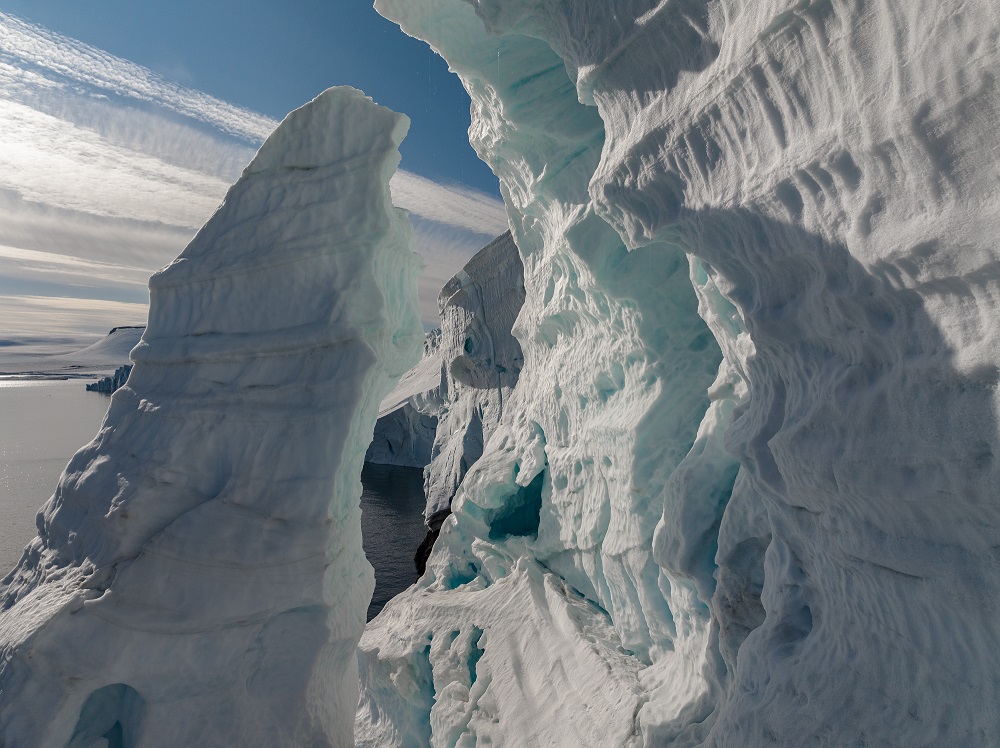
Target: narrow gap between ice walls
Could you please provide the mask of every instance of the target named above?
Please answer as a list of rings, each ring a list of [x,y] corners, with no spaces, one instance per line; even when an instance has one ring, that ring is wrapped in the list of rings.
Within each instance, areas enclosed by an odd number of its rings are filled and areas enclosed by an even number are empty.
[[[661,735],[706,732],[726,678],[710,613],[719,525],[736,477],[737,462],[722,447],[723,434],[743,389],[738,375],[721,363],[720,347],[698,312],[725,315],[739,336],[739,324],[698,261],[689,260],[676,242],[664,241],[631,250],[595,210],[588,187],[605,147],[604,125],[596,107],[581,104],[564,62],[546,42],[522,34],[488,35],[469,4],[440,1],[425,5],[379,1],[377,10],[436,47],[462,79],[474,102],[470,142],[498,176],[524,266],[526,300],[514,329],[526,362],[501,424],[463,482],[422,579],[369,624],[360,648],[362,696],[356,736],[359,744],[404,744],[408,730],[453,743],[463,735],[500,739],[509,720],[518,719],[517,741],[618,745],[663,727]],[[475,679],[469,677],[467,637],[478,629]],[[542,697],[561,688],[585,691],[578,703]],[[503,685],[516,671],[521,687],[516,695]],[[544,682],[560,671],[560,683]]]

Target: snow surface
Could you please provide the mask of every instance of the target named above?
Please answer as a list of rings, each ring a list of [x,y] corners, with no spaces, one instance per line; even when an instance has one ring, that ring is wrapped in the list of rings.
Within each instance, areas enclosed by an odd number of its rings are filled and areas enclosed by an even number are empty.
[[[100,433],[74,457],[38,518],[39,535],[26,550],[19,566],[0,583],[0,745],[77,748],[110,745],[174,748],[187,745],[292,746],[348,746],[358,696],[355,648],[375,581],[362,552],[359,499],[362,461],[382,398],[418,358],[422,333],[417,311],[416,283],[419,261],[409,249],[412,231],[405,213],[392,207],[388,185],[409,120],[374,104],[356,90],[336,87],[290,115],[268,139],[213,217],[176,261],[152,277],[149,324],[132,356],[135,365],[127,385],[115,393]]]
[[[480,460],[467,473],[421,580],[370,623],[359,649],[362,692],[355,731],[359,745],[804,745],[955,746],[1000,744],[996,675],[1000,670],[998,464],[1000,149],[996,148],[1000,6],[987,0],[959,3],[766,0],[572,0],[377,0],[376,9],[442,53],[474,99],[470,141],[498,175],[524,266],[526,299],[514,329],[524,353],[524,369]]]

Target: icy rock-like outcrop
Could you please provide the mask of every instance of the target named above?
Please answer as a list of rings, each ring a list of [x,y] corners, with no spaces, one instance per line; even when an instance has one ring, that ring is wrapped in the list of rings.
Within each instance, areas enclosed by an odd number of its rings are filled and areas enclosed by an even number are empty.
[[[116,392],[101,431],[70,461],[54,495],[38,515],[39,535],[0,587],[0,745],[51,748],[109,745],[175,748],[188,745],[290,746],[349,745],[358,691],[355,653],[375,579],[362,551],[359,502],[362,461],[382,398],[418,358],[421,336],[415,291],[418,260],[408,248],[411,229],[404,212],[392,207],[388,186],[409,121],[351,89],[337,88],[290,114],[265,143],[215,214],[177,260],[151,278],[149,325],[132,355],[135,365],[127,385]]]
[[[514,330],[524,349],[525,367],[498,429],[461,487],[421,582],[388,605],[361,638],[360,744],[657,745],[986,745],[1000,743],[995,680],[1000,668],[997,393],[1000,277],[1000,151],[993,146],[1000,107],[1000,5],[983,0],[964,3],[765,0],[575,0],[377,0],[378,10],[442,53],[473,97],[472,143],[498,175],[525,266],[526,302]]]
[[[432,461],[425,470],[426,524],[434,532],[450,511],[451,502],[467,471],[482,455],[484,442],[498,425],[523,365],[522,350],[511,330],[524,301],[523,269],[517,246],[508,231],[485,246],[443,287],[438,300],[441,329],[439,353],[441,364],[439,423],[432,451]]]
[[[132,364],[126,364],[117,368],[113,374],[104,377],[92,383],[86,384],[86,390],[98,392],[106,394],[112,394],[126,383],[132,368]]]
[[[381,403],[372,439],[365,456],[365,461],[371,463],[424,468],[430,461],[437,427],[441,385],[439,352],[441,335],[440,328],[425,335],[422,358],[414,368],[404,374],[395,388]]]

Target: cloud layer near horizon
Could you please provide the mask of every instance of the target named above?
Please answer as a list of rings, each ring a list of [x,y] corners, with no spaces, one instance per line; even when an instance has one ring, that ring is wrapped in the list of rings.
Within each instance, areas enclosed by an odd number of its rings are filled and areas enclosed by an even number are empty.
[[[0,311],[7,323],[1,337],[11,344],[25,340],[78,338],[101,333],[113,326],[143,322],[146,277],[176,256],[222,200],[227,188],[278,122],[166,80],[150,70],[0,12]],[[416,248],[428,266],[420,281],[421,309],[425,324],[435,323],[437,290],[483,245],[508,227],[502,201],[476,190],[439,183],[401,169],[392,180],[393,201],[412,212]]]

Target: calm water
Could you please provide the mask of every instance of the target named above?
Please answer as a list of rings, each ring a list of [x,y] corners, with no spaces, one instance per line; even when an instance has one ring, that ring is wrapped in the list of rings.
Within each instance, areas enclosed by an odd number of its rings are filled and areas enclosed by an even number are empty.
[[[16,565],[24,547],[36,533],[35,514],[55,489],[59,476],[73,454],[96,434],[110,401],[109,396],[86,391],[83,380],[72,381],[0,382],[0,578]],[[367,615],[371,619],[390,598],[413,583],[416,578],[413,557],[425,534],[422,518],[423,502],[422,471],[418,469],[366,464],[362,477],[362,526],[365,551],[375,570],[377,587]]]
[[[85,381],[0,381],[0,578],[16,565],[24,547],[36,533],[35,513],[54,491],[59,477],[72,455],[95,436],[109,404],[108,396],[85,391]]]
[[[423,489],[423,474],[422,469],[370,464],[366,463],[362,475],[363,490],[361,499],[363,543],[366,556],[374,568],[376,577],[376,588],[368,612],[368,620],[374,617],[391,598],[414,583],[417,577],[414,556],[427,531],[423,523],[424,498]]]

